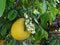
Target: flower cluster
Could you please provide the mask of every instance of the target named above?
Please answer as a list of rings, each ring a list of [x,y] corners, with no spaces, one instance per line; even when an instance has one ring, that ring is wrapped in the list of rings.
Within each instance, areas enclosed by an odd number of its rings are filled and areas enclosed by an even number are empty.
[[[32,18],[27,15],[28,14],[24,13],[25,21],[26,28],[30,33],[34,34],[35,32],[35,27],[33,23],[32,22]]]

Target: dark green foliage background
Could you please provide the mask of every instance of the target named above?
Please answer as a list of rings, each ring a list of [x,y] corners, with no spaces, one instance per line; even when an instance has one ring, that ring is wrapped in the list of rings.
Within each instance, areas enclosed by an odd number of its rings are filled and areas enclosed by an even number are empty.
[[[59,9],[55,6],[58,4],[57,1],[51,0],[47,1],[49,0],[6,0],[2,1],[0,0],[0,2],[2,2],[0,5],[0,14],[1,12],[0,16],[0,39],[5,40],[6,45],[15,45],[16,44],[16,40],[11,37],[10,32],[11,26],[13,23],[14,22],[19,18],[23,18],[22,17],[24,18],[24,13],[26,13],[31,17],[33,18],[33,21],[35,25],[36,29],[36,32],[33,36],[32,33],[30,39],[31,37],[31,43],[34,45],[36,45],[36,41],[39,40],[41,41],[44,37],[45,41],[48,42],[45,40],[49,40],[48,36],[49,38],[50,34],[49,33],[50,29],[49,31],[49,26],[47,25],[51,25],[56,17],[57,14],[60,14],[60,9]],[[55,44],[55,40],[53,40],[53,44],[51,41],[50,45],[55,45],[54,42]],[[38,12],[40,13],[34,13],[35,10]],[[58,40],[56,44],[57,45],[57,44],[60,40]],[[49,22],[49,23],[46,22],[50,21]],[[19,42],[21,42],[20,40]],[[5,11],[3,11],[3,10],[4,10]],[[18,32],[17,31],[17,33],[18,33]],[[58,39],[59,39],[59,38],[58,37]],[[56,40],[57,40],[57,39],[56,38]],[[43,42],[44,42],[44,41],[43,40]],[[59,44],[58,43],[58,45],[59,45]],[[2,11],[1,11],[1,10],[2,10]]]

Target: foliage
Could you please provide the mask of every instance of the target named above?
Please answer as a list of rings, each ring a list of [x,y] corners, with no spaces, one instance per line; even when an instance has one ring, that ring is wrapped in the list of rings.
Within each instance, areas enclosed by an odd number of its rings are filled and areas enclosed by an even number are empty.
[[[60,42],[60,37],[56,37],[55,35],[55,38],[50,40],[50,41],[49,45],[60,45],[59,40]]]
[[[52,24],[55,19],[57,14],[60,14],[60,10],[59,9],[58,10],[56,6],[57,4],[55,0],[0,0],[0,39],[1,39],[5,40],[7,45],[15,45],[16,44],[16,40],[11,37],[10,32],[11,26],[13,23],[15,21],[19,18],[23,17],[24,19],[24,13],[25,13],[33,19],[33,22],[35,26],[35,29],[36,33],[35,34],[31,34],[30,39],[31,39],[30,42],[31,43],[34,45],[36,45],[36,41],[39,40],[41,41],[44,37],[47,41],[49,34],[48,30],[49,31],[50,31],[49,28],[50,26],[47,25],[52,25]],[[56,40],[52,41],[55,43],[54,41]],[[20,43],[22,42],[20,41],[19,41]],[[22,41],[23,42],[26,40]],[[48,24],[48,22],[49,22],[49,23]],[[17,33],[18,33],[18,32],[17,31]],[[51,45],[51,44],[50,43],[50,45]],[[57,44],[56,43],[56,45],[57,45]]]
[[[5,9],[6,4],[6,0],[1,0],[0,3],[0,18],[2,16]]]

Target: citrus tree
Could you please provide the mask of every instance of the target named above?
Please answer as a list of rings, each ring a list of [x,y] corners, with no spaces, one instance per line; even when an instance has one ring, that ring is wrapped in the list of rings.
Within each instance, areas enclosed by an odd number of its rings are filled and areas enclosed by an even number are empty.
[[[56,18],[57,13],[59,16],[60,12],[60,7],[58,6],[57,6],[60,2],[60,0],[0,0],[0,42],[5,44],[8,45],[37,45],[38,41],[40,43],[41,42],[45,42],[41,40],[45,40],[47,42],[46,40],[49,40],[49,37],[51,37],[49,33],[50,30],[53,30],[53,28],[50,28],[53,23],[53,22]],[[54,43],[53,43],[50,41],[51,42],[50,45],[53,45],[51,44],[55,45],[55,44],[56,40],[53,40]],[[57,45],[57,44],[59,41],[56,43],[56,45]],[[49,45],[47,44],[49,43],[45,44],[45,45]]]

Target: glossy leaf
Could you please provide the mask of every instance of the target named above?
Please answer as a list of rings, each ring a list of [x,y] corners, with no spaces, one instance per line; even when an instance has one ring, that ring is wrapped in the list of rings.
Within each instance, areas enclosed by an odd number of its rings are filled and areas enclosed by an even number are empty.
[[[6,23],[6,24],[2,26],[1,30],[1,34],[3,37],[7,34],[7,30],[10,28],[11,24],[10,23]]]
[[[49,17],[47,16],[50,16],[45,13],[46,14],[42,15],[40,19],[41,19],[41,26],[44,28],[48,27],[47,26],[47,22],[49,19]]]
[[[44,14],[45,13],[47,9],[47,5],[45,0],[43,1],[42,10],[42,14]]]
[[[0,18],[2,16],[5,9],[6,4],[6,0],[0,0]]]
[[[52,6],[52,5],[47,2],[47,4],[49,7],[51,14],[50,12],[52,19],[53,17],[53,21],[56,17],[57,12],[58,14],[58,10]]]
[[[41,27],[39,28],[43,31],[41,31],[43,35],[43,39],[44,38],[48,39],[48,33]]]
[[[37,24],[39,25],[39,23],[36,16],[34,15],[32,15],[32,17]]]
[[[11,21],[15,19],[17,15],[17,11],[15,10],[13,10],[9,12],[8,15],[8,19]]]
[[[36,37],[35,36],[36,40],[42,40],[44,38],[48,39],[48,34],[41,26],[37,31],[35,35]]]

